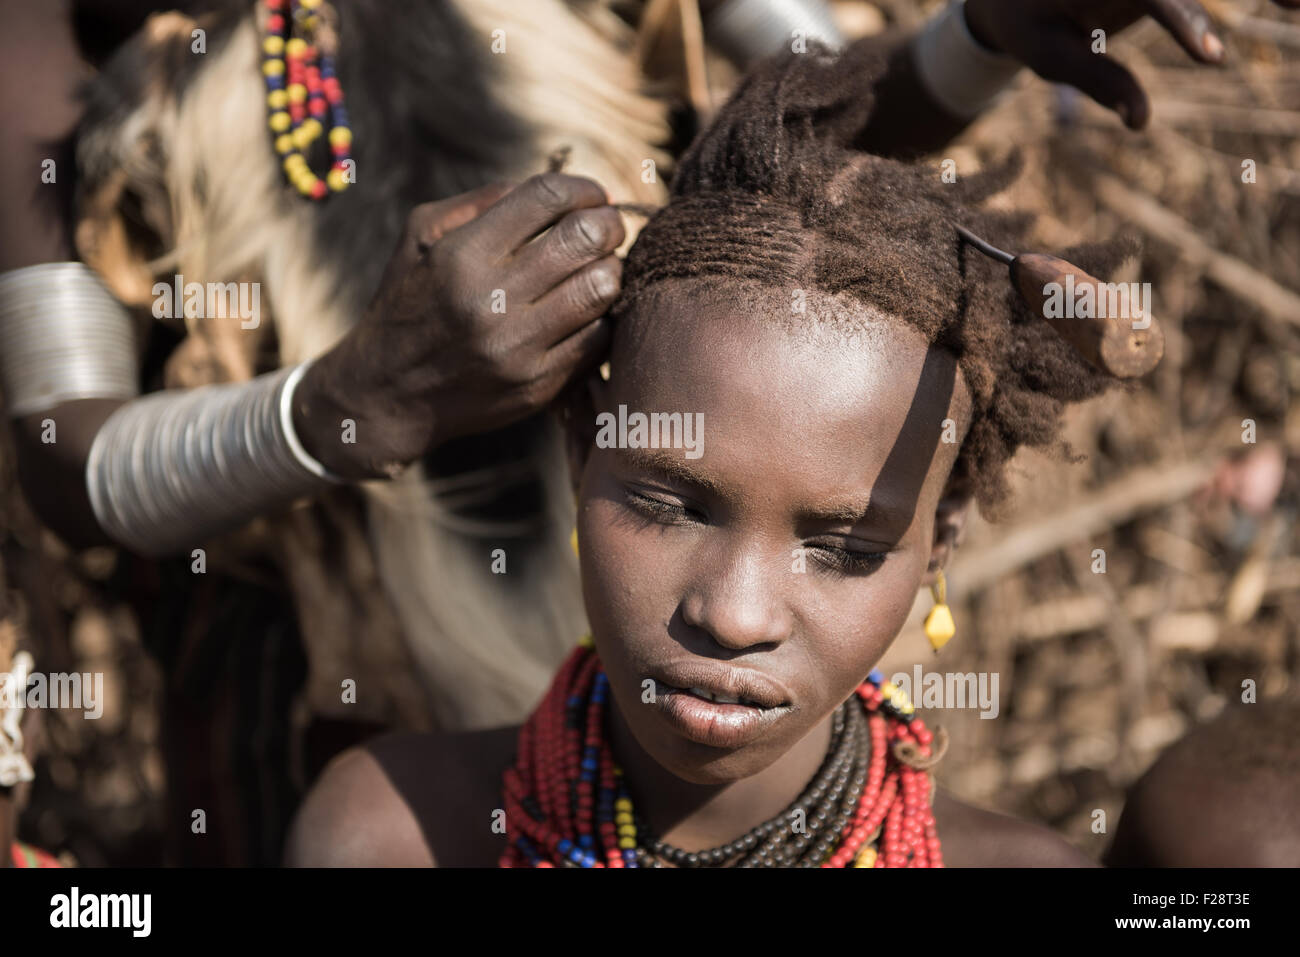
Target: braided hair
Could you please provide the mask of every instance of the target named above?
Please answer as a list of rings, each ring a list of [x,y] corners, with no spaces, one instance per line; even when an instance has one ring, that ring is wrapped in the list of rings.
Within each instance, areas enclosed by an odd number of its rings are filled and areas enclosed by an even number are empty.
[[[961,224],[1003,248],[1019,249],[1032,217],[983,208],[984,200],[1004,189],[1020,172],[1018,155],[979,174],[945,184],[933,167],[874,156],[856,146],[873,106],[871,90],[886,66],[876,47],[859,42],[838,55],[818,44],[770,60],[751,72],[682,158],[671,186],[669,202],[647,222],[624,262],[622,293],[609,314],[616,324],[613,360],[635,360],[640,322],[625,322],[664,282],[688,280],[694,290],[743,288],[789,301],[793,289],[833,294],[917,329],[929,342],[954,354],[972,395],[971,421],[954,469],[987,512],[1006,497],[1004,466],[1019,447],[1056,445],[1064,405],[1098,395],[1114,380],[1093,368],[1018,299],[1005,268],[963,245],[954,227]],[[1094,275],[1105,275],[1136,249],[1131,241],[1077,247],[1062,254]]]

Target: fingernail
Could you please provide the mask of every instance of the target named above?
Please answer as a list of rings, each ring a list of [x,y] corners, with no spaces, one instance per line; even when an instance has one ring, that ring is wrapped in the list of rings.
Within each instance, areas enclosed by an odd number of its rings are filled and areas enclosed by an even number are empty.
[[[618,279],[611,270],[601,269],[594,278],[597,294],[603,299],[613,298],[617,293],[619,289]]]
[[[1215,34],[1207,31],[1203,38],[1203,48],[1206,54],[1213,59],[1219,59],[1223,55],[1224,49],[1223,44]]]

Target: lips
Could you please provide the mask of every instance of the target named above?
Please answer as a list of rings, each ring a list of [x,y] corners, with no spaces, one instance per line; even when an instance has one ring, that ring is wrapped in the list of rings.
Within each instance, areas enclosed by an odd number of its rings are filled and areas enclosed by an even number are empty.
[[[756,672],[689,664],[682,667],[665,669],[663,678],[655,677],[653,706],[681,736],[697,743],[718,748],[734,749],[746,745],[767,732],[773,724],[794,711],[789,694],[777,683]]]
[[[659,684],[674,689],[692,693],[698,697],[721,704],[747,703],[752,706],[769,709],[791,705],[792,696],[780,683],[758,672],[747,669],[733,668],[702,660],[673,663],[653,672],[649,676]]]

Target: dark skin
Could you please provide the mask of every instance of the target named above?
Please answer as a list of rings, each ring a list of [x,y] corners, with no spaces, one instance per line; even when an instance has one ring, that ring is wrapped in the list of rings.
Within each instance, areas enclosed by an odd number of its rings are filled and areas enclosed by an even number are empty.
[[[959,446],[938,441],[945,417],[967,426],[970,399],[954,359],[899,323],[823,296],[810,296],[809,312],[850,311],[864,324],[856,336],[786,331],[778,325],[785,297],[752,291],[709,303],[691,284],[672,284],[637,309],[648,331],[635,362],[615,351],[612,381],[597,380],[570,408],[571,463],[577,492],[584,596],[592,633],[611,683],[610,744],[631,785],[639,812],[666,841],[691,850],[722,844],[792,804],[826,755],[832,711],[851,694],[902,629],[916,592],[946,558],[955,528],[965,515],[948,480]],[[329,768],[298,814],[286,857],[293,864],[424,864],[492,866],[503,844],[490,827],[517,728],[444,737],[398,736],[343,755]],[[701,661],[759,672],[788,692],[789,712],[757,739],[730,749],[688,741],[641,699],[643,678],[669,661]],[[934,805],[946,860],[953,865],[1087,865],[1087,859],[1041,828],[982,812],[941,794]],[[704,455],[692,461],[675,451],[596,448],[595,412],[628,409],[700,412],[705,424]],[[790,554],[806,549],[806,572],[794,572]]]
[[[505,197],[506,184],[415,208],[373,303],[350,334],[314,365],[295,393],[294,424],[306,448],[335,473],[352,480],[389,476],[456,436],[483,433],[542,410],[574,378],[597,362],[609,335],[600,317],[615,295],[602,281],[619,274],[612,253],[624,231],[601,186],[580,178],[554,175],[528,181]],[[57,184],[39,184],[40,160],[72,132],[81,113],[75,90],[88,71],[69,24],[70,3],[37,4],[0,0],[4,30],[1,87],[13,101],[2,113],[7,146],[0,170],[0,271],[74,255],[65,209],[74,178],[70,162],[61,162]],[[1123,114],[1135,128],[1145,122],[1145,94],[1121,66],[1087,51],[1093,25],[1116,31],[1151,13],[1201,62],[1218,62],[1206,46],[1210,20],[1192,0],[1114,0],[1102,5],[1083,0],[969,0],[966,17],[975,38],[1053,79],[1074,84]],[[20,479],[29,501],[45,523],[74,547],[107,543],[85,495],[84,467],[93,438],[121,400],[94,399],[68,402],[14,421]],[[899,44],[862,146],[875,152],[900,156],[940,147],[966,125],[929,100]],[[96,3],[99,16],[137,24],[156,5],[140,0]],[[491,312],[491,291],[507,290],[508,315]],[[347,417],[357,422],[356,442],[343,442],[340,422]],[[42,442],[47,418],[57,422],[57,443]],[[481,213],[489,223],[466,230],[467,223]]]
[[[1295,776],[1260,768],[1252,772],[1208,772],[1204,762],[1184,761],[1158,763],[1130,792],[1105,862],[1109,867],[1295,867],[1300,860],[1300,814],[1295,801]]]
[[[1210,722],[1196,726],[1170,748],[1129,788],[1121,816],[1103,861],[1110,867],[1295,867],[1300,860],[1300,803],[1295,800],[1300,773],[1300,746],[1294,732],[1300,715],[1300,701],[1284,699],[1232,707]]]

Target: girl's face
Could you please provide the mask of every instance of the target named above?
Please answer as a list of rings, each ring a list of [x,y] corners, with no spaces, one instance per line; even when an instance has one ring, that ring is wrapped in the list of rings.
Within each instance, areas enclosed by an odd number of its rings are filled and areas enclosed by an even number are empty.
[[[720,784],[755,775],[789,751],[851,695],[903,627],[934,552],[936,512],[959,445],[941,437],[964,434],[968,398],[951,354],[928,348],[919,334],[900,323],[868,320],[851,336],[825,330],[790,331],[748,304],[692,301],[688,286],[673,285],[633,320],[647,325],[636,355],[622,362],[616,350],[612,381],[594,385],[595,406],[581,415],[671,412],[703,422],[695,449],[607,447],[617,425],[594,443],[595,421],[574,423],[580,478],[578,524],[585,603],[594,639],[625,724],[647,754],[678,777],[699,784]],[[811,295],[807,312],[836,305]],[[789,308],[779,300],[758,310]]]

